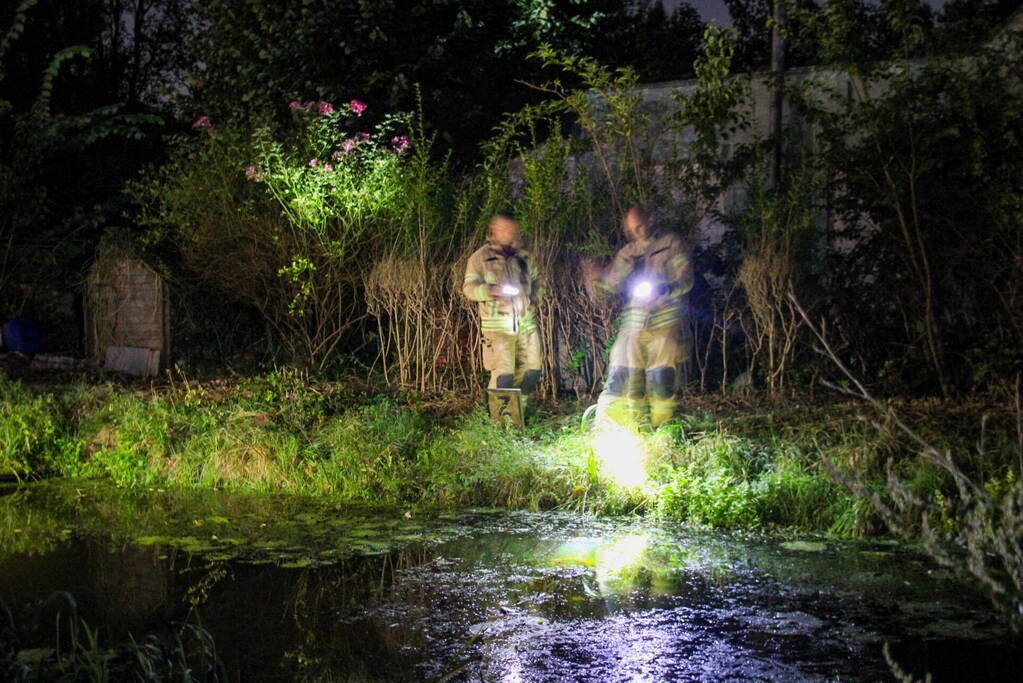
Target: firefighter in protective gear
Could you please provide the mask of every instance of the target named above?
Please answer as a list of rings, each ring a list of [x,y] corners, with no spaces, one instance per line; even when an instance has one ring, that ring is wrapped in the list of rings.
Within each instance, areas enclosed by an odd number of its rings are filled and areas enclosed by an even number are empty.
[[[490,221],[488,242],[469,257],[464,278],[463,293],[469,299],[478,302],[483,340],[483,365],[490,373],[489,388],[521,388],[523,408],[539,383],[541,364],[541,349],[534,308],[543,293],[538,272],[530,253],[521,245],[519,225],[509,213],[499,213]]]
[[[655,428],[671,417],[676,407],[675,396],[686,355],[684,328],[688,306],[688,294],[693,284],[693,269],[689,250],[678,235],[657,231],[651,214],[643,207],[632,207],[623,219],[623,229],[630,242],[617,253],[607,272],[601,273],[591,263],[585,267],[597,290],[609,296],[624,292],[627,302],[621,317],[620,331],[610,353],[608,378],[598,400],[597,421],[644,422],[648,413],[651,428]]]

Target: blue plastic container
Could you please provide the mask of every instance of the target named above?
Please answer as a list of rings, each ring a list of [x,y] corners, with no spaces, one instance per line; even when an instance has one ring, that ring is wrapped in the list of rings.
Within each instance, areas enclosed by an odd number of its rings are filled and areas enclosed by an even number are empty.
[[[33,320],[29,318],[22,317],[9,321],[3,325],[2,330],[3,346],[9,351],[21,353],[32,357],[40,351],[40,337],[38,328]]]

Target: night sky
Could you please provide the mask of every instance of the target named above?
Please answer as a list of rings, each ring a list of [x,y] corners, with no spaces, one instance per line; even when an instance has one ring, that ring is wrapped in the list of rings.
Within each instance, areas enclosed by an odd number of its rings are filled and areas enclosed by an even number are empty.
[[[715,20],[719,25],[730,24],[730,17],[727,8],[722,0],[692,0],[688,3],[701,12],[700,13],[705,21]],[[669,12],[685,0],[663,0],[666,8]]]

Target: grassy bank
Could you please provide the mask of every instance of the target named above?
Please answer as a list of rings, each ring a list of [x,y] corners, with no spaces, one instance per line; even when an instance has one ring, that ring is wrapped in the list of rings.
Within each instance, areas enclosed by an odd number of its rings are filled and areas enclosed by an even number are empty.
[[[0,377],[0,469],[20,477],[106,477],[122,486],[192,486],[291,492],[330,497],[336,501],[413,508],[488,506],[534,509],[574,509],[600,513],[641,512],[726,528],[785,528],[842,535],[868,535],[876,526],[870,506],[833,481],[829,468],[881,488],[888,461],[918,493],[940,493],[953,485],[942,472],[914,455],[911,446],[883,427],[862,418],[860,404],[753,400],[733,402],[706,396],[687,401],[679,420],[651,435],[624,434],[612,443],[602,442],[579,424],[583,404],[546,412],[524,432],[504,432],[466,400],[373,394],[357,382],[316,382],[289,370],[260,377],[200,383],[176,382],[155,388],[80,384],[32,385]],[[988,407],[919,403],[902,406],[931,439],[952,449],[974,450],[975,432],[984,429],[984,454],[966,465],[990,488],[1011,483],[1012,415],[982,420]],[[639,486],[623,485],[614,475],[613,459],[627,452],[645,459],[645,479]]]

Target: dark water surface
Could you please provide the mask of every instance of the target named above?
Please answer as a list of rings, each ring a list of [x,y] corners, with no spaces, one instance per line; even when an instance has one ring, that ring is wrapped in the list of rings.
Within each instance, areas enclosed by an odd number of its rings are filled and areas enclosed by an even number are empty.
[[[670,523],[633,519],[594,519],[571,514],[480,511],[434,515],[338,508],[303,498],[188,491],[124,491],[93,483],[52,482],[0,489],[0,597],[16,627],[44,635],[64,591],[74,597],[78,615],[112,643],[168,631],[172,624],[199,623],[211,633],[227,671],[236,679],[544,681],[893,680],[881,652],[887,641],[896,660],[919,677],[930,671],[935,680],[1020,680],[1023,651],[1019,638],[1002,627],[982,594],[920,556],[893,544],[779,540],[761,536],[695,532]]]

